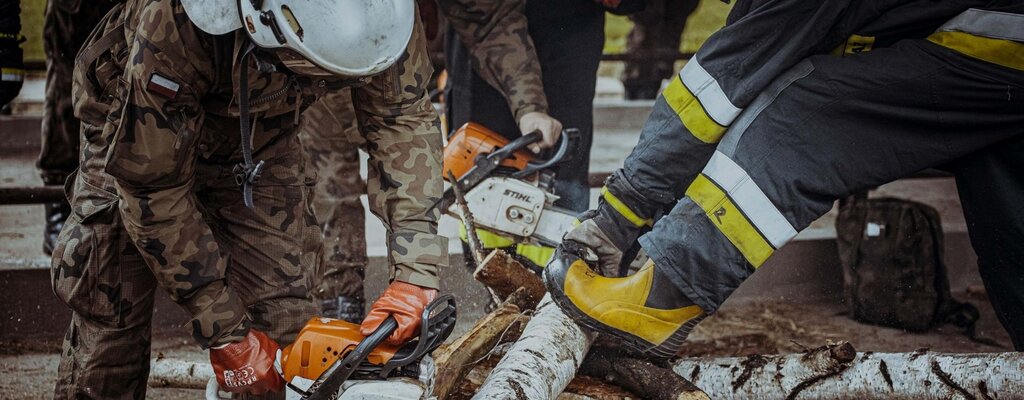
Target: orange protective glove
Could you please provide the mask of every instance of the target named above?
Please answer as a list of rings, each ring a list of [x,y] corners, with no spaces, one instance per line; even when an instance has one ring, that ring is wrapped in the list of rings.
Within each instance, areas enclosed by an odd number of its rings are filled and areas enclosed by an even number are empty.
[[[425,288],[397,280],[392,282],[380,297],[373,304],[368,314],[361,325],[360,331],[362,335],[367,336],[373,333],[389,315],[394,317],[399,326],[386,341],[390,344],[400,345],[410,340],[416,336],[420,327],[422,314],[427,305],[437,297],[438,293],[436,289]]]
[[[273,367],[279,345],[262,332],[251,328],[245,339],[239,342],[230,343],[219,348],[210,348],[210,361],[221,389],[229,392],[256,395],[261,395],[270,392],[280,392],[286,383]]]

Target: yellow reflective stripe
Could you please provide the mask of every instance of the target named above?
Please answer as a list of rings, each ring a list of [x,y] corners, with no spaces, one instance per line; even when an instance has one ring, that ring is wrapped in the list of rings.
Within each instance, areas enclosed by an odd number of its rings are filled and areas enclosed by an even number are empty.
[[[5,68],[0,68],[0,80],[5,81],[14,81],[19,82],[23,81],[26,73],[25,69],[7,67]]]
[[[602,196],[607,203],[621,215],[637,227],[648,226],[652,226],[653,222],[653,219],[645,219],[639,216],[613,194],[609,191],[607,187],[603,187],[601,192]]]
[[[963,32],[952,31],[932,33],[926,40],[958,52],[967,56],[1009,68],[1024,71],[1024,43],[1007,40],[982,37]]]
[[[864,36],[853,34],[847,40],[843,48],[843,56],[872,51],[875,41],[875,36]]]
[[[516,254],[524,257],[542,268],[546,266],[555,252],[555,248],[546,246],[526,244],[518,244],[516,247]]]
[[[517,243],[513,239],[484,229],[477,228],[476,231],[482,246],[486,249],[502,248],[511,246]],[[464,242],[468,241],[466,229],[463,224],[459,224],[459,237]]]
[[[700,174],[686,191],[686,195],[704,210],[709,219],[743,255],[755,268],[759,267],[773,254],[774,249],[768,241],[754,226],[726,194],[727,193],[704,175]]]
[[[726,155],[716,150],[702,172],[708,178],[714,183],[723,188],[732,202],[741,209],[744,215],[771,244],[776,249],[780,248],[798,234],[795,229],[750,176],[742,168]]]
[[[683,125],[695,137],[705,143],[719,143],[727,128],[719,124],[711,118],[691,91],[683,83],[678,75],[671,79],[669,85],[662,94],[667,103],[679,117]]]

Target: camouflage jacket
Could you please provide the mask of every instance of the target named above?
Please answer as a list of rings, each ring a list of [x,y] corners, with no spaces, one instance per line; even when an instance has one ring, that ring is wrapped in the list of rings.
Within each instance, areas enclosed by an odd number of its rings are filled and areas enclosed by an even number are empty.
[[[534,45],[529,35],[527,21],[524,11],[526,0],[438,0],[440,8],[470,54],[474,70],[489,84],[503,93],[517,122],[522,115],[531,112],[548,112],[548,106],[541,77],[541,69]]]
[[[97,137],[84,137],[81,174],[90,177],[92,185],[117,195],[125,228],[162,285],[193,315],[192,327],[210,340],[202,345],[216,344],[245,322],[241,316],[225,322],[224,315],[244,315],[243,302],[225,285],[226,260],[200,210],[202,206],[195,193],[197,164],[233,165],[241,161],[238,105],[240,59],[248,40],[242,32],[217,36],[202,33],[191,23],[178,1],[128,0],[119,21],[109,21],[97,34],[123,28],[125,39],[91,62],[79,63],[75,72],[74,98],[76,113],[84,121],[103,126]],[[253,151],[257,158],[261,150],[298,133],[301,113],[322,95],[352,84],[358,121],[367,140],[370,157],[369,193],[372,211],[383,220],[387,229],[393,278],[423,286],[438,287],[438,268],[447,265],[447,240],[435,232],[439,213],[426,211],[442,193],[441,164],[442,139],[438,117],[425,92],[431,71],[420,26],[405,55],[389,70],[356,83],[351,80],[310,78],[289,73],[272,55],[262,54],[245,66],[249,85]],[[263,173],[257,185],[302,185],[302,176],[278,174],[271,168]],[[85,50],[79,58],[92,56]]]

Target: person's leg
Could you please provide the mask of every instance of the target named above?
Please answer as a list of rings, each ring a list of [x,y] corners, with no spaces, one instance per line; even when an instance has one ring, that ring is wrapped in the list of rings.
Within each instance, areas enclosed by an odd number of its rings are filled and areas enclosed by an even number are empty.
[[[526,10],[529,26],[530,35],[534,42],[541,67],[544,90],[548,100],[550,115],[561,122],[563,127],[580,129],[580,142],[571,154],[572,159],[556,167],[555,193],[561,197],[554,205],[581,213],[589,208],[589,186],[588,182],[590,153],[593,136],[593,102],[595,94],[597,71],[604,43],[604,11],[599,8],[584,8],[569,18],[559,14],[559,2],[528,2]]]
[[[238,295],[247,306],[252,320],[252,328],[264,332],[283,347],[293,341],[297,333],[317,311],[312,298],[312,286],[321,249],[310,247],[322,235],[308,200],[314,178],[306,174],[303,153],[298,137],[289,137],[272,144],[256,153],[253,157],[265,161],[265,169],[253,191],[254,208],[244,206],[241,189],[234,183],[230,165],[201,164],[197,173],[204,185],[197,189],[196,196],[205,218],[212,229],[217,242],[230,259],[226,274],[229,288]]]
[[[734,123],[710,161],[669,215],[657,223],[651,233],[641,238],[641,244],[678,288],[706,311],[713,312],[744,279],[801,230],[832,207],[834,200],[865,188],[876,186],[928,167],[945,163],[997,142],[1023,133],[1024,73],[972,59],[923,40],[905,41],[893,47],[842,59],[828,56],[811,57],[782,76]]]
[[[828,210],[837,199],[866,188],[876,186],[931,166],[944,164],[1001,141],[1024,134],[1020,128],[1024,122],[1024,66],[1018,71],[966,57],[922,39],[845,58],[813,56],[782,75],[738,118],[671,212],[654,224],[652,231],[639,240],[653,262],[632,276],[621,278],[601,277],[568,256],[546,270],[546,284],[559,305],[582,324],[612,335],[644,354],[667,357],[675,353],[700,315],[713,313],[743,281],[795,235]]]
[[[116,2],[106,0],[90,2],[82,6],[81,1],[49,0],[47,4],[44,20],[44,51],[47,57],[46,70],[46,91],[40,153],[37,164],[45,185],[63,185],[68,176],[78,167],[79,153],[79,121],[74,115],[72,100],[72,75],[75,57],[94,28]],[[46,204],[46,228],[43,247],[47,254],[53,249],[54,241],[70,211],[67,202]]]
[[[365,184],[360,177],[359,146],[362,141],[355,118],[349,90],[344,90],[321,99],[304,114],[305,122],[299,135],[312,167],[319,176],[312,202],[314,210],[323,232],[324,257],[317,275],[313,294],[320,302],[322,316],[357,322],[362,320],[364,313],[363,281],[367,262],[365,227],[365,211],[359,196],[365,193]]]
[[[967,221],[972,245],[978,256],[979,271],[997,316],[1009,334],[1017,351],[1024,351],[1024,260],[1024,207],[1024,156],[1024,138],[998,144],[956,162],[953,167],[963,208]]]
[[[55,399],[93,398],[98,399],[145,398],[150,360],[150,340],[153,297],[156,287],[155,279],[122,227],[116,205],[92,211],[78,207],[61,234],[53,255],[52,274],[54,293],[72,308],[72,320],[65,336],[54,394]],[[104,197],[94,196],[82,204]],[[78,190],[80,197],[91,192]],[[93,187],[91,194],[102,194]]]

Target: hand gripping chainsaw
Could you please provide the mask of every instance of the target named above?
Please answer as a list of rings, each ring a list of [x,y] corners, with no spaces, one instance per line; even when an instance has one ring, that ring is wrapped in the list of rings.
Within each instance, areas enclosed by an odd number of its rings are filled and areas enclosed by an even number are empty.
[[[562,133],[558,147],[548,160],[540,160],[525,147],[542,139],[540,132],[533,132],[511,141],[479,124],[469,122],[454,133],[444,151],[444,174],[453,173],[473,216],[476,227],[514,238],[516,242],[554,247],[560,243],[562,236],[574,226],[576,213],[552,205],[559,197],[553,192],[554,174],[549,168],[568,159],[580,135],[578,129],[566,129]],[[459,208],[454,206],[456,195],[450,187],[434,206],[456,217],[462,216]]]

